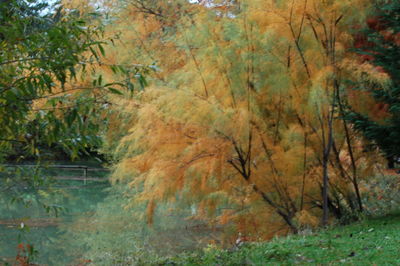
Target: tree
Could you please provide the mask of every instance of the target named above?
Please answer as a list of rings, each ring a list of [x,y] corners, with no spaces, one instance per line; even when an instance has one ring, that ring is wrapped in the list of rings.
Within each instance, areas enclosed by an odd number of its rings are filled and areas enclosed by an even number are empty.
[[[142,0],[142,4],[152,4],[156,11],[167,5],[168,10],[181,9],[179,13],[158,12],[161,16],[146,12],[137,6],[138,1],[125,7],[126,12],[116,24],[125,29],[130,54],[135,54],[134,59],[120,48],[120,56],[125,60],[155,60],[160,70],[150,81],[150,86],[130,99],[112,98],[114,117],[107,139],[117,162],[114,180],[128,183],[137,190],[134,202],[147,204],[149,221],[157,209],[157,204],[164,201],[176,202],[177,198],[182,202],[196,206],[195,218],[222,224],[233,222],[237,230],[245,234],[257,233],[267,238],[275,231],[282,232],[282,223],[285,229],[296,231],[302,226],[317,224],[320,216],[326,224],[328,212],[339,218],[362,211],[361,195],[358,185],[359,181],[371,168],[370,154],[363,152],[357,135],[342,117],[341,105],[347,86],[344,81],[353,79],[354,73],[359,64],[347,48],[352,45],[351,28],[358,21],[350,12],[358,13],[369,1],[359,1],[353,5],[346,1],[239,1],[227,1],[217,4],[205,0],[197,3]],[[132,25],[132,18],[135,26],[129,28],[124,25]]]
[[[138,80],[141,85],[146,82],[142,74],[148,69],[141,65],[117,65],[107,61],[105,57],[105,46],[112,44],[116,36],[104,36],[104,24],[109,23],[105,17],[94,11],[93,6],[80,0],[78,7],[73,2],[55,3],[51,6],[41,1],[9,0],[3,2],[0,8],[0,33],[2,49],[0,56],[0,102],[0,123],[3,129],[0,135],[1,157],[26,158],[26,156],[41,157],[41,153],[49,149],[62,151],[73,159],[101,145],[100,128],[106,126],[106,111],[109,104],[106,99],[108,94],[120,94],[123,89],[132,90],[134,81]],[[101,73],[112,72],[120,79],[106,80]]]
[[[365,80],[359,84],[355,84],[353,90],[361,97],[355,97],[351,98],[349,111],[346,118],[353,123],[356,130],[361,131],[367,139],[380,148],[385,155],[388,161],[389,168],[394,168],[394,163],[400,156],[400,58],[400,18],[398,15],[400,11],[400,3],[397,1],[377,1],[374,12],[367,20],[368,28],[359,34],[358,39],[355,45],[362,61],[373,65],[375,71],[381,74],[382,78],[376,81]],[[360,101],[364,101],[363,105],[368,106],[367,108],[360,108]],[[390,82],[386,81],[390,78]]]
[[[100,40],[102,32],[102,26],[95,13],[87,14],[82,14],[73,9],[65,9],[58,4],[50,6],[40,1],[11,0],[3,1],[0,7],[0,37],[1,41],[0,64],[0,125],[2,129],[0,135],[1,157],[7,156],[7,152],[18,147],[28,154],[39,155],[41,146],[57,146],[62,147],[74,156],[91,145],[98,145],[100,140],[97,133],[98,129],[94,119],[88,119],[88,116],[96,116],[95,105],[104,103],[104,95],[110,85],[104,86],[100,76],[96,76],[96,80],[92,82],[90,67],[97,62],[104,51],[103,45],[105,41]]]
[[[106,98],[110,94],[121,94],[124,88],[130,89],[135,75],[141,77],[139,71],[143,67],[133,67],[128,70],[122,65],[104,64],[105,46],[111,38],[106,38],[103,34],[103,18],[96,13],[82,13],[72,7],[65,8],[57,4],[51,7],[39,1],[11,0],[2,2],[0,6],[0,90],[0,161],[0,191],[7,191],[7,196],[12,202],[17,201],[29,206],[35,202],[49,210],[57,212],[58,207],[50,208],[45,199],[47,194],[52,192],[52,180],[43,177],[39,168],[35,169],[12,171],[2,164],[10,154],[22,160],[30,156],[36,159],[36,164],[41,164],[44,151],[51,149],[62,149],[72,160],[93,147],[99,147],[101,142],[101,129],[107,125],[106,115],[109,103]],[[122,81],[106,81],[100,73],[105,70],[118,74]]]

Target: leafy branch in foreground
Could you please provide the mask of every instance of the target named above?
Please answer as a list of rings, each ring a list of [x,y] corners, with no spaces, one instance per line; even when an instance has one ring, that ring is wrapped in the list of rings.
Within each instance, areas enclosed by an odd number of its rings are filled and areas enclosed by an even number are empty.
[[[0,126],[2,130],[0,134],[0,146],[3,151],[0,156],[5,157],[10,154],[26,154],[39,155],[41,146],[59,145],[74,158],[91,146],[98,147],[100,143],[98,122],[104,120],[99,110],[105,108],[103,99],[109,93],[120,93],[125,89],[133,89],[132,82],[134,78],[145,81],[140,72],[146,67],[110,65],[114,72],[121,72],[126,78],[121,82],[104,82],[99,74],[92,78],[105,55],[105,46],[109,42],[104,40],[102,17],[96,13],[83,13],[71,8],[67,9],[57,3],[53,7],[38,1],[13,0],[4,2],[0,8]],[[133,75],[128,76],[133,70]],[[20,143],[17,147],[13,144]]]

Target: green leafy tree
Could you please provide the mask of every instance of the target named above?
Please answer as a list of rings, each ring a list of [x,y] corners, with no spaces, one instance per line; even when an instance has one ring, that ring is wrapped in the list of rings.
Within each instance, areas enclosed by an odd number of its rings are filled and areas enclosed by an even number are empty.
[[[104,93],[99,90],[104,88],[100,76],[93,84],[88,84],[89,66],[98,60],[104,52],[100,39],[102,32],[101,23],[93,23],[97,18],[96,14],[83,15],[75,10],[66,10],[59,6],[50,6],[39,1],[9,0],[0,3],[0,124],[1,129],[0,138],[1,156],[4,157],[17,147],[27,153],[38,155],[40,147],[39,143],[50,147],[55,144],[64,148],[73,156],[77,156],[80,151],[91,145],[96,144],[100,140],[96,137],[97,125],[88,116],[94,114],[94,104],[103,102],[100,99]]]
[[[0,2],[0,163],[4,163],[5,159],[11,154],[33,156],[39,159],[44,147],[50,148],[54,147],[61,148],[73,157],[99,143],[98,131],[99,127],[98,122],[101,113],[99,109],[106,108],[104,98],[112,85],[103,83],[101,76],[97,76],[93,80],[93,72],[104,53],[102,38],[102,24],[97,14],[83,14],[73,9],[64,9],[61,5],[49,6],[41,1],[9,0]],[[41,190],[49,187],[50,182],[42,176],[38,170],[16,171],[0,166],[0,190],[9,192],[9,199],[29,205],[34,201],[41,203]]]

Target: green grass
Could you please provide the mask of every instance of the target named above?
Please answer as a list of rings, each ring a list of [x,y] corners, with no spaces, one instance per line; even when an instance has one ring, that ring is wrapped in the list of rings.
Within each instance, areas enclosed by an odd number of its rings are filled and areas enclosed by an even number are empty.
[[[162,258],[154,264],[171,265],[292,265],[296,264],[303,265],[400,265],[400,215],[391,215],[386,217],[371,219],[345,226],[339,226],[306,235],[294,235],[282,238],[278,238],[269,242],[261,243],[249,243],[239,248],[235,248],[228,250],[222,250],[212,247],[206,249],[200,253],[187,253],[176,257],[166,258]]]

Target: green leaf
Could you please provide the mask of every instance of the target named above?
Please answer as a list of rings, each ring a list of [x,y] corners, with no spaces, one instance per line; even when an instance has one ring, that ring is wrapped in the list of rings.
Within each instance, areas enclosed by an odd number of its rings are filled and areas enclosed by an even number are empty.
[[[100,44],[98,44],[98,47],[103,57],[104,55],[105,57],[105,51],[102,45]]]
[[[112,87],[107,87],[107,88],[110,92],[114,94],[122,95],[124,94],[120,91]]]

